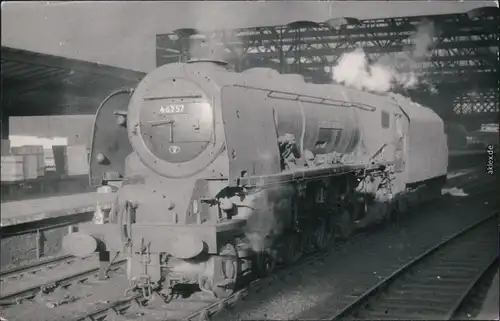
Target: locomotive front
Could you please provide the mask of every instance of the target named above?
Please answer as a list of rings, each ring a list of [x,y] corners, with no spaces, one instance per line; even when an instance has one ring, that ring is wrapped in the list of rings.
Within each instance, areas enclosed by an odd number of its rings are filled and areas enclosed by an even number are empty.
[[[198,284],[200,289],[220,296],[231,295],[239,279],[249,273],[266,274],[271,272],[276,262],[287,264],[296,262],[306,250],[326,248],[333,236],[347,237],[359,222],[376,221],[389,215],[391,197],[403,191],[407,172],[405,165],[404,128],[396,125],[405,115],[400,107],[387,98],[356,91],[337,85],[312,85],[295,76],[281,75],[268,69],[255,69],[240,73],[228,72],[220,63],[198,61],[194,63],[165,65],[145,77],[124,104],[111,98],[102,104],[96,116],[90,168],[92,181],[110,184],[113,178],[124,177],[108,218],[82,227],[82,231],[65,236],[63,245],[70,254],[83,255],[116,251],[126,256],[128,264],[127,273],[134,286],[150,293],[155,289],[172,290],[179,284]],[[433,178],[434,172],[417,169],[415,178]],[[418,130],[418,118],[413,117],[413,129]],[[398,186],[390,182],[398,176]],[[426,153],[416,153],[416,157],[425,157]]]
[[[128,135],[131,145],[143,164],[159,175],[170,178],[182,178],[191,176],[205,169],[217,156],[222,146],[224,133],[222,126],[220,106],[220,90],[208,75],[214,72],[214,64],[197,63],[195,66],[190,64],[184,65],[177,64],[160,68],[148,75],[139,85],[132,96],[129,104],[127,121]]]
[[[244,222],[240,220],[224,220],[217,209],[217,195],[227,186],[228,168],[227,154],[224,146],[224,131],[220,106],[220,89],[210,76],[226,70],[221,65],[199,62],[195,64],[173,64],[164,66],[147,75],[138,86],[130,98],[127,112],[113,112],[120,117],[127,117],[126,123],[117,121],[126,127],[132,152],[127,156],[123,165],[124,178],[108,218],[101,224],[87,224],[80,232],[68,235],[64,240],[64,246],[70,254],[83,255],[95,251],[115,251],[123,253],[128,259],[127,275],[135,286],[150,291],[156,288],[172,289],[177,283],[198,283],[202,289],[221,295],[225,293],[225,287],[235,282],[238,264],[231,258],[237,256],[236,246],[224,243],[241,233]],[[108,165],[107,174],[113,171],[111,159],[118,161],[112,154],[113,149],[109,147],[110,137],[106,137],[108,147],[93,145],[92,154],[97,160],[96,169]],[[107,113],[100,109],[96,118],[96,130],[105,120],[98,117]],[[124,140],[123,134],[115,139]]]

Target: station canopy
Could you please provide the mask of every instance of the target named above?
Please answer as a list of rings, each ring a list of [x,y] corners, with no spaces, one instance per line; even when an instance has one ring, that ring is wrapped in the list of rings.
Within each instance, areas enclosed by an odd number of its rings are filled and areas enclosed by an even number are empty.
[[[144,73],[124,69],[90,62],[44,54],[2,46],[1,53],[2,116],[18,116],[64,114],[91,114],[95,112],[99,103],[103,99],[112,91],[120,87],[134,87],[143,77]]]

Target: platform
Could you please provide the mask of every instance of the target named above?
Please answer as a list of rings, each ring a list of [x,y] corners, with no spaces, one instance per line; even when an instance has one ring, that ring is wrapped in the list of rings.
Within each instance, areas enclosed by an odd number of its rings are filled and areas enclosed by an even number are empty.
[[[2,203],[6,202],[28,200],[36,198],[46,198],[59,196],[93,192],[97,189],[89,185],[88,175],[74,175],[70,176],[66,175],[59,175],[56,173],[50,171],[35,179],[18,181],[7,182],[3,181],[0,183],[1,187],[1,201]]]
[[[27,223],[35,222],[48,219],[86,213],[95,211],[97,202],[99,202],[104,209],[109,209],[116,194],[100,194],[93,192],[91,193],[82,193],[70,195],[35,199],[20,201],[5,202],[1,204],[1,218],[0,227],[4,227]],[[477,169],[470,169],[457,170],[448,174],[448,179],[453,180],[472,173]]]
[[[97,202],[101,204],[104,209],[109,208],[116,194],[112,193],[108,194],[99,194],[94,192],[92,193],[83,193],[64,196],[34,199],[30,200],[6,202],[1,204],[1,218],[0,227],[3,227],[33,222],[53,218],[67,216],[95,211]]]
[[[493,280],[489,290],[484,301],[479,314],[477,315],[476,320],[499,320],[499,304],[500,300],[499,293],[499,273],[497,272]]]

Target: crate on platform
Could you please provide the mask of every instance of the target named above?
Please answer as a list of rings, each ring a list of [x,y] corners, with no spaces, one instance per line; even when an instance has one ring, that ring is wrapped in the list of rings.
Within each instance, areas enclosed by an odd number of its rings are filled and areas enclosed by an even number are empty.
[[[33,154],[31,155],[18,155],[23,157],[23,165],[24,179],[26,180],[30,180],[37,179],[38,177],[38,170],[39,168],[38,159],[37,155]]]
[[[67,154],[66,150],[67,146],[63,145],[53,145],[52,148],[55,166],[55,170],[58,175],[60,175],[64,176],[68,174],[67,167]]]
[[[2,139],[1,142],[1,156],[6,156],[10,155],[10,140],[6,139]]]
[[[24,163],[25,173],[25,179],[36,179],[37,177],[41,177],[45,175],[45,168],[44,153],[43,146],[28,145],[26,146],[12,147],[10,152],[14,155],[21,155],[25,157]]]
[[[71,146],[67,146],[66,150],[67,156],[67,167],[68,175],[84,175],[88,174],[89,164],[87,147],[84,145],[73,145]]]
[[[50,149],[44,149],[44,163],[47,171],[55,171],[55,165],[54,154],[52,148]]]
[[[19,156],[14,155],[12,156],[1,156],[1,181],[10,182],[17,181],[21,181],[25,179],[24,174],[24,156]]]

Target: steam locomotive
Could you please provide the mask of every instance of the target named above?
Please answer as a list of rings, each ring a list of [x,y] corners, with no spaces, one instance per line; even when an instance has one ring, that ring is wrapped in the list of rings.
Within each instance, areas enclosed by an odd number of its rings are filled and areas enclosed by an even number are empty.
[[[120,252],[128,258],[127,275],[134,288],[150,293],[171,294],[179,284],[193,284],[218,297],[229,296],[246,277],[271,273],[277,264],[289,264],[298,260],[305,252],[327,249],[337,237],[346,238],[356,229],[406,211],[409,207],[439,195],[447,173],[447,145],[443,122],[433,111],[396,94],[375,94],[334,84],[306,84],[301,75],[282,75],[272,69],[255,68],[239,73],[231,71],[224,62],[200,60],[164,65],[147,75],[134,90],[119,90],[111,94],[98,109],[93,133],[90,175],[92,183],[111,185],[119,181],[116,202],[100,224],[88,224],[64,238],[63,247],[72,255],[87,255],[93,252]]]

